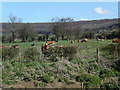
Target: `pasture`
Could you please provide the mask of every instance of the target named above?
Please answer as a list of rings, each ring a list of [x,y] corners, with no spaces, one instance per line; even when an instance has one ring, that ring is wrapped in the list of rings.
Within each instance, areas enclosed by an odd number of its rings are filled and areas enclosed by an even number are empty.
[[[46,42],[36,42],[18,43],[2,44],[6,46],[15,45],[19,45],[19,51],[14,52],[14,48],[13,51],[15,56],[9,59],[7,58],[3,60],[4,69],[3,70],[3,87],[15,87],[19,88],[23,87],[27,88],[34,87],[44,87],[61,88],[65,87],[72,88],[77,88],[90,87],[94,88],[96,87],[98,88],[102,86],[105,87],[104,85],[108,83],[113,83],[109,85],[112,85],[118,87],[117,84],[120,78],[120,72],[115,69],[111,67],[113,61],[111,62],[112,58],[111,60],[103,56],[102,57],[103,51],[99,51],[100,58],[98,61],[96,56],[97,54],[97,48],[101,48],[106,46],[110,44],[112,44],[112,40],[96,41],[98,40],[92,39],[87,42],[77,42],[73,43],[65,41],[59,41],[52,45],[50,45],[50,47],[54,46],[56,47],[60,45],[63,45],[63,47],[69,47],[68,50],[65,48],[63,48],[67,50],[66,53],[70,50],[74,52],[74,49],[78,49],[75,57],[71,59],[67,57],[61,57],[56,53],[58,52],[54,52],[49,56],[47,56],[41,53],[41,46]],[[77,47],[71,49],[70,45],[71,46]],[[34,45],[36,46],[31,46],[32,43],[36,44]],[[73,53],[69,53],[70,55],[68,56],[72,56]],[[8,55],[12,53],[11,50]]]
[[[98,46],[100,46],[98,47],[102,46],[112,43],[112,40],[96,41],[96,39],[92,39],[87,42],[82,42],[84,43],[79,42],[78,44],[77,40],[75,43],[70,43],[70,40],[69,42],[65,41],[61,41],[57,42],[51,46],[63,45],[64,46],[72,46],[70,45],[75,46],[80,46],[87,47],[94,48]],[[46,42],[28,42],[24,43],[11,43],[7,44],[9,43],[5,44],[1,44],[6,46],[15,45],[19,45],[21,49],[22,48],[26,48],[31,47],[31,44],[34,43],[35,43],[36,48],[37,47],[40,47],[41,45],[45,43]]]

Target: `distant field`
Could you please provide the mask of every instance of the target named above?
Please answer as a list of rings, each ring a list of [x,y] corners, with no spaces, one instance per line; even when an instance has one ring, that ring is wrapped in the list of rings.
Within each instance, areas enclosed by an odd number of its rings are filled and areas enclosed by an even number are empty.
[[[65,41],[61,41],[57,42],[51,46],[63,45],[64,46],[72,46],[70,45],[75,46],[83,46],[87,47],[94,48],[98,46],[103,46],[111,43],[111,40],[98,41],[98,42],[94,39],[89,40],[86,44],[86,42],[80,43],[82,42],[78,43],[77,41],[74,43],[70,43],[70,40],[69,42]],[[46,42],[28,42],[24,43],[12,43],[2,44],[6,46],[15,45],[19,45],[19,47],[23,48],[27,48],[32,46],[30,45],[33,43],[36,43],[34,44],[38,47],[42,47],[40,46]]]

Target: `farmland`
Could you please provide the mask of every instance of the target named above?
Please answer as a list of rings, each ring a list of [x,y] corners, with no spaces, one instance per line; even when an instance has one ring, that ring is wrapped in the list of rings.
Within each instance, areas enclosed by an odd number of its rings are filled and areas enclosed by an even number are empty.
[[[87,42],[79,43],[78,42],[72,43],[65,41],[59,41],[52,45],[50,45],[50,47],[54,46],[56,47],[62,44],[64,49],[61,48],[57,50],[61,50],[61,52],[57,51],[54,51],[54,48],[51,55],[52,52],[48,50],[47,53],[51,56],[48,56],[44,55],[41,51],[41,45],[45,43],[46,42],[34,42],[18,43],[2,44],[6,46],[15,45],[19,45],[19,49],[17,50],[12,49],[7,51],[8,50],[3,49],[3,55],[2,53],[3,59],[3,66],[4,64],[3,71],[3,78],[2,76],[3,82],[3,87],[16,88],[26,88],[41,87],[50,88],[48,87],[55,88],[59,88],[57,87],[64,88],[84,88],[88,87],[93,88],[101,88],[99,87],[108,88],[112,88],[116,87],[119,88],[120,77],[120,73],[118,69],[115,68],[119,68],[118,66],[114,67],[113,66],[115,62],[119,62],[119,55],[118,55],[120,50],[118,45],[117,55],[115,53],[115,58],[111,57],[114,53],[110,54],[111,53],[108,54],[103,50],[100,48],[105,48],[111,45],[116,45],[118,44],[112,44],[111,40],[98,41],[98,42],[94,39],[92,39]],[[57,54],[61,54],[62,51],[63,55],[64,53],[68,56],[60,56]],[[99,57],[98,59],[97,52],[97,48],[99,48]],[[32,43],[35,43],[35,46],[31,46]],[[114,51],[114,48],[111,50]],[[70,52],[72,53],[68,53],[68,51]],[[68,58],[71,57],[72,55],[72,58]],[[8,55],[8,57],[5,56]]]

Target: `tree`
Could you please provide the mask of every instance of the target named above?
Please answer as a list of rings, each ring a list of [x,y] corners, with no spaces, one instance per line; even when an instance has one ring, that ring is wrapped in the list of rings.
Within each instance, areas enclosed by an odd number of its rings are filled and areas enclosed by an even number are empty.
[[[22,42],[25,42],[29,40],[30,41],[34,41],[36,36],[36,33],[30,23],[24,23],[21,27],[20,31],[19,29],[19,35],[20,33],[19,37],[22,38]]]
[[[74,20],[70,18],[54,18],[56,19],[52,19],[53,24],[52,29],[53,34],[55,35],[57,40],[58,40],[60,36],[62,39],[63,41],[65,36],[68,36],[69,33],[67,32],[70,32],[70,26],[69,22],[72,22]]]
[[[18,29],[18,25],[20,25],[16,23],[21,23],[22,21],[22,19],[20,18],[16,18],[18,17],[11,15],[13,14],[10,14],[9,19],[9,27],[8,27],[10,30],[12,38],[12,40],[13,44],[15,39],[16,33],[16,29]]]

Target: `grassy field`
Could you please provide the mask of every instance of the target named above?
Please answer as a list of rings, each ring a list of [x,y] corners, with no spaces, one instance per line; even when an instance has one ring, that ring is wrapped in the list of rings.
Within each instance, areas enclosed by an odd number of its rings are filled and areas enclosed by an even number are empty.
[[[4,59],[3,62],[4,67],[3,68],[3,74],[2,72],[3,78],[2,76],[3,82],[3,87],[14,88],[40,88],[38,87],[53,88],[83,88],[83,84],[85,88],[86,87],[99,88],[101,86],[105,87],[106,83],[108,85],[106,87],[112,88],[110,87],[118,87],[120,88],[118,85],[118,83],[120,79],[120,72],[110,66],[113,64],[110,59],[108,59],[102,56],[102,52],[100,50],[100,58],[101,59],[97,60],[96,55],[96,51],[97,47],[101,48],[112,43],[111,40],[106,40],[97,42],[97,41],[93,39],[83,43],[77,43],[79,42],[72,43],[65,41],[60,41],[50,46],[55,46],[62,45],[66,47],[70,46],[74,46],[77,47],[78,52],[74,58],[70,59],[67,57],[60,57],[55,53],[49,56],[44,56],[46,55],[42,54],[40,49],[41,45],[45,43],[46,42],[38,42],[22,43],[18,43],[2,44],[6,46],[15,45],[19,45],[20,49],[18,51],[14,50],[12,51],[14,52],[8,51],[11,53],[5,52],[3,54],[8,55],[7,59]],[[9,58],[9,54],[13,53],[15,56],[11,58]],[[35,43],[35,47],[31,47],[31,43]],[[69,48],[71,50],[75,48]],[[27,58],[24,56],[28,56]],[[72,57],[72,52],[71,55]]]
[[[69,45],[78,46],[85,46],[89,47],[94,48],[98,46],[104,46],[104,45],[112,43],[112,40],[106,40],[97,42],[96,39],[93,39],[89,40],[86,44],[85,42],[83,43],[80,42],[79,44],[77,41],[75,43],[71,43],[66,41],[62,41],[56,42],[53,46],[61,45],[66,46],[71,46]],[[2,44],[6,46],[14,45],[18,45],[22,48],[26,48],[31,47],[31,44],[34,43],[35,43],[36,47],[42,47],[40,46],[46,42],[28,42],[24,43],[16,43]]]

